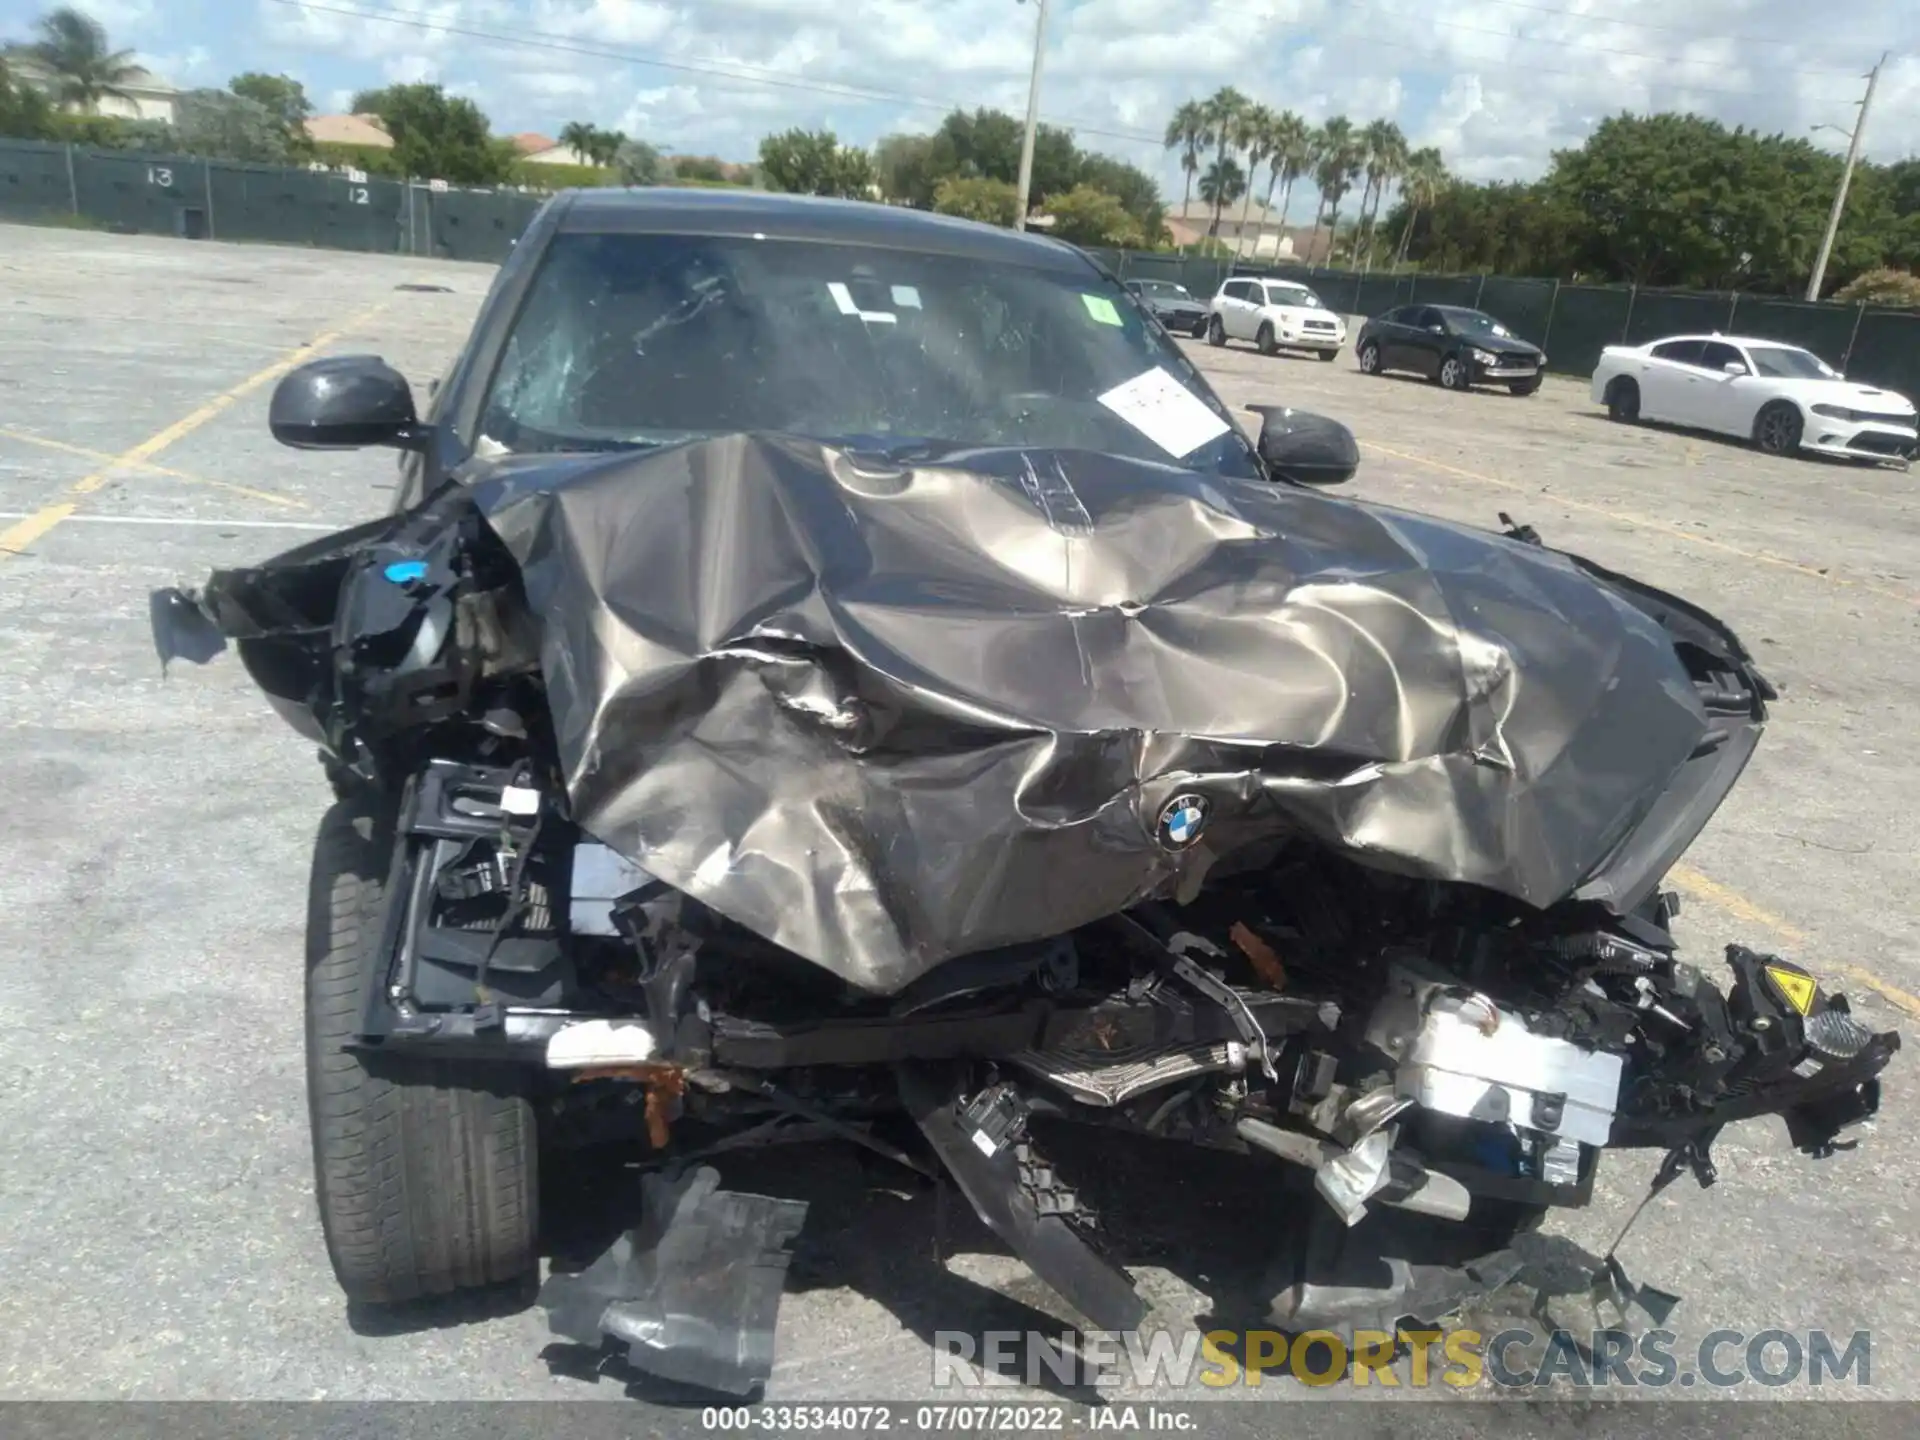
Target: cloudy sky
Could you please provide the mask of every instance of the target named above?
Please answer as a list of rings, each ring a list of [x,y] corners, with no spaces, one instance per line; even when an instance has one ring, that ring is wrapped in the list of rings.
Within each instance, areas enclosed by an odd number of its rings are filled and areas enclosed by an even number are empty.
[[[1075,128],[1084,143],[1146,166],[1177,199],[1180,172],[1157,141],[1174,104],[1230,82],[1257,99],[1318,121],[1333,113],[1394,118],[1416,143],[1438,144],[1455,170],[1474,179],[1537,175],[1553,149],[1578,143],[1599,118],[1624,109],[1687,108],[1763,129],[1805,134],[1812,125],[1851,126],[1866,72],[1883,49],[1892,51],[1876,97],[1865,150],[1883,160],[1920,152],[1920,3],[1910,0],[1264,0],[1049,0],[1042,118]],[[300,78],[321,110],[341,109],[354,90],[394,81],[436,80],[479,101],[499,131],[554,131],[573,118],[615,127],[675,151],[750,159],[762,134],[791,125],[831,125],[843,138],[866,143],[889,131],[932,128],[954,103],[1024,109],[1036,3],[1018,0],[80,0],[111,32],[175,85],[221,84],[241,69],[280,70]],[[32,0],[0,0],[0,37],[23,34],[39,6]]]

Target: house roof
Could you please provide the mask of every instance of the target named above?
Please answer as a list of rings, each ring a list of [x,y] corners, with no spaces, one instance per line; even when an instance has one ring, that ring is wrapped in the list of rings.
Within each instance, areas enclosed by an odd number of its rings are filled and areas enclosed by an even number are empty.
[[[360,146],[372,148],[391,149],[394,143],[377,117],[370,115],[325,115],[312,117],[305,122],[306,133],[314,142]]]
[[[523,132],[510,137],[511,143],[520,155],[532,155],[558,148],[559,142],[552,138],[537,132]]]

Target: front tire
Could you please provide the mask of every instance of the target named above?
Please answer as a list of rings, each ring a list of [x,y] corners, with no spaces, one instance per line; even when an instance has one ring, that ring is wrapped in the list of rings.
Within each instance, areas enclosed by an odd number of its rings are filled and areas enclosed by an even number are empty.
[[[1370,341],[1360,347],[1357,357],[1358,368],[1364,375],[1378,375],[1382,372],[1380,349],[1377,343]]]
[[[1444,388],[1454,391],[1463,391],[1469,389],[1471,382],[1471,374],[1466,363],[1457,356],[1449,355],[1443,359],[1438,374],[1439,383]]]
[[[1777,401],[1763,408],[1755,419],[1754,440],[1758,448],[1765,453],[1777,456],[1791,456],[1798,450],[1804,431],[1804,421],[1797,407],[1789,402]]]
[[[537,1271],[537,1145],[535,1117],[516,1068],[401,1055],[371,1055],[343,1048],[358,1026],[368,970],[376,963],[396,822],[390,808],[357,797],[335,803],[320,823],[311,870],[307,938],[306,1063],[316,1196],[330,1262],[349,1301],[384,1305],[520,1279]]]
[[[1218,315],[1216,315],[1209,318],[1206,324],[1206,335],[1207,343],[1216,348],[1225,346],[1226,336],[1223,324]]]
[[[1605,394],[1609,418],[1616,423],[1629,424],[1637,423],[1640,415],[1640,393],[1636,384],[1633,380],[1622,377],[1611,382]]]
[[[1263,322],[1259,328],[1256,337],[1256,347],[1261,355],[1271,357],[1277,354],[1278,348],[1272,324]]]
[[[1509,386],[1511,394],[1518,397],[1532,396],[1541,388],[1541,379],[1537,378],[1515,382]]]
[[[1340,352],[1336,349],[1323,349],[1318,352],[1318,356],[1321,361],[1330,363],[1336,360]]]

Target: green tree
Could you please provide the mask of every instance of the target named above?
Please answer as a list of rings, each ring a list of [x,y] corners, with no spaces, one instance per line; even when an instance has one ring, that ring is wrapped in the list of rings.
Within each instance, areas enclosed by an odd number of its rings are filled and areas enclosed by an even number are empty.
[[[1201,168],[1201,156],[1204,149],[1212,141],[1205,104],[1196,100],[1188,100],[1179,106],[1170,119],[1165,134],[1164,145],[1167,150],[1180,149],[1180,166],[1185,178],[1182,211],[1183,220],[1191,203],[1193,183]]]
[[[1220,89],[1202,104],[1211,143],[1217,147],[1215,165],[1208,173],[1221,177],[1237,132],[1239,118],[1249,104],[1247,97],[1231,86]],[[1208,232],[1210,237],[1217,235],[1223,206],[1219,203],[1213,203],[1214,215]],[[1207,198],[1203,181],[1202,200]],[[1234,198],[1238,198],[1240,191],[1235,191]]]
[[[1842,303],[1862,303],[1885,307],[1920,307],[1920,277],[1911,272],[1885,268],[1878,268],[1865,272],[1837,291],[1831,298]]]
[[[940,178],[932,168],[932,137],[923,135],[893,134],[882,138],[876,146],[874,164],[876,178],[884,198],[924,209],[933,206],[934,193]]]
[[[1134,224],[1142,244],[1160,245],[1165,237],[1165,208],[1156,179],[1137,167],[1105,155],[1084,154],[1080,163],[1078,186],[1087,186],[1115,197]]]
[[[655,146],[638,139],[628,139],[620,146],[613,159],[612,166],[620,183],[626,186],[651,186],[669,184],[674,177],[673,169]]]
[[[971,112],[952,111],[930,139],[927,155],[928,172],[937,180],[949,177],[997,179],[1014,185],[1017,181],[1024,123],[1008,113],[981,107]],[[1041,123],[1036,130],[1030,192],[1036,204],[1078,183],[1082,156],[1069,131]]]
[[[1289,110],[1273,116],[1267,137],[1266,155],[1269,171],[1264,207],[1270,210],[1275,184],[1284,185],[1281,209],[1280,230],[1283,236],[1288,228],[1292,193],[1295,182],[1309,170],[1313,162],[1313,131],[1300,116]]]
[[[578,153],[591,166],[605,168],[613,165],[626,137],[618,131],[602,128],[587,122],[573,121],[564,126],[559,135],[560,143]]]
[[[256,100],[218,89],[196,89],[175,96],[173,128],[175,143],[188,154],[221,159],[278,164],[290,159],[290,138],[282,119]]]
[[[1332,260],[1334,240],[1337,235],[1340,203],[1351,188],[1361,169],[1361,154],[1358,138],[1349,119],[1344,116],[1334,116],[1317,131],[1314,143],[1315,159],[1314,174],[1320,197],[1314,225],[1314,236],[1309,245],[1310,257],[1316,244],[1322,215],[1326,214],[1329,237],[1328,257]]]
[[[316,152],[305,123],[312,117],[313,108],[301,82],[283,74],[248,72],[233,77],[228,88],[232,94],[262,106],[272,115],[286,138],[285,155],[299,159],[309,158]]]
[[[500,184],[512,176],[518,161],[510,142],[492,138],[486,117],[470,99],[448,95],[439,84],[414,83],[358,93],[350,105],[353,113],[377,115],[394,142],[393,157],[404,173],[412,177],[478,185]]]
[[[1362,196],[1360,220],[1360,244],[1365,248],[1367,269],[1371,267],[1378,213],[1388,186],[1398,180],[1404,171],[1410,152],[1406,137],[1397,125],[1384,119],[1377,119],[1366,126],[1358,138],[1364,157],[1365,188]]]
[[[1245,168],[1248,181],[1242,201],[1240,234],[1244,243],[1252,198],[1252,180],[1270,152],[1275,116],[1264,104],[1250,103],[1241,109],[1234,121],[1233,140],[1236,148],[1245,153]]]
[[[90,113],[102,98],[125,96],[125,86],[146,79],[148,72],[132,60],[132,50],[111,51],[104,26],[77,9],[63,6],[50,11],[36,22],[37,40],[24,48],[24,53],[48,72],[57,103]]]
[[[1408,255],[1414,225],[1422,208],[1434,204],[1449,183],[1442,153],[1435,147],[1423,147],[1410,152],[1401,183],[1402,203],[1405,213],[1396,255],[1398,261],[1404,261]]]
[[[16,138],[45,140],[55,138],[57,132],[54,108],[38,89],[13,77],[4,60],[0,56],[0,135]]]
[[[1787,288],[1810,271],[1839,177],[1841,160],[1801,139],[1765,137],[1694,115],[1665,114],[1642,117],[1620,115],[1601,122],[1581,148],[1557,153],[1544,185],[1581,216],[1579,262],[1583,267],[1645,285],[1724,285],[1743,274],[1775,288]],[[1877,198],[1870,180],[1861,186],[1860,208],[1850,207],[1834,273],[1860,268],[1856,242],[1865,232],[1866,212]]]
[[[768,188],[784,192],[866,199],[873,184],[872,158],[865,151],[842,145],[831,130],[807,131],[797,128],[763,139],[759,152],[761,177]]]
[[[1242,196],[1246,187],[1245,175],[1237,161],[1229,157],[1215,159],[1200,179],[1198,187],[1203,201],[1213,208],[1217,223],[1220,212]]]
[[[1074,244],[1085,246],[1136,246],[1141,243],[1142,235],[1137,223],[1117,197],[1090,185],[1082,184],[1052,198],[1046,207],[1054,222],[1048,233]]]
[[[1018,203],[1016,186],[1011,182],[983,176],[949,176],[937,184],[933,209],[940,213],[1011,228],[1014,224]]]

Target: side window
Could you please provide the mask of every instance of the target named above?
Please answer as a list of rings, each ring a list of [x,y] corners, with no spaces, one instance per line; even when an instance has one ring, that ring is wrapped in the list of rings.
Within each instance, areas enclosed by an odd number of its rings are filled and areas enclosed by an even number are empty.
[[[1729,364],[1738,364],[1744,373],[1751,373],[1751,369],[1742,353],[1734,346],[1721,342],[1709,342],[1704,347],[1702,364],[1710,370],[1721,371]]]
[[[1698,366],[1703,363],[1704,342],[1696,340],[1677,340],[1663,343],[1654,347],[1650,354],[1655,358],[1671,362]]]
[[[1227,290],[1228,298],[1239,301],[1251,302],[1255,299],[1252,282],[1243,280],[1228,281]]]
[[[1441,318],[1437,311],[1429,307],[1420,307],[1414,311],[1408,323],[1417,328],[1425,330],[1441,324]]]
[[[1413,313],[1409,307],[1396,307],[1380,317],[1381,323],[1400,326],[1411,324]]]

